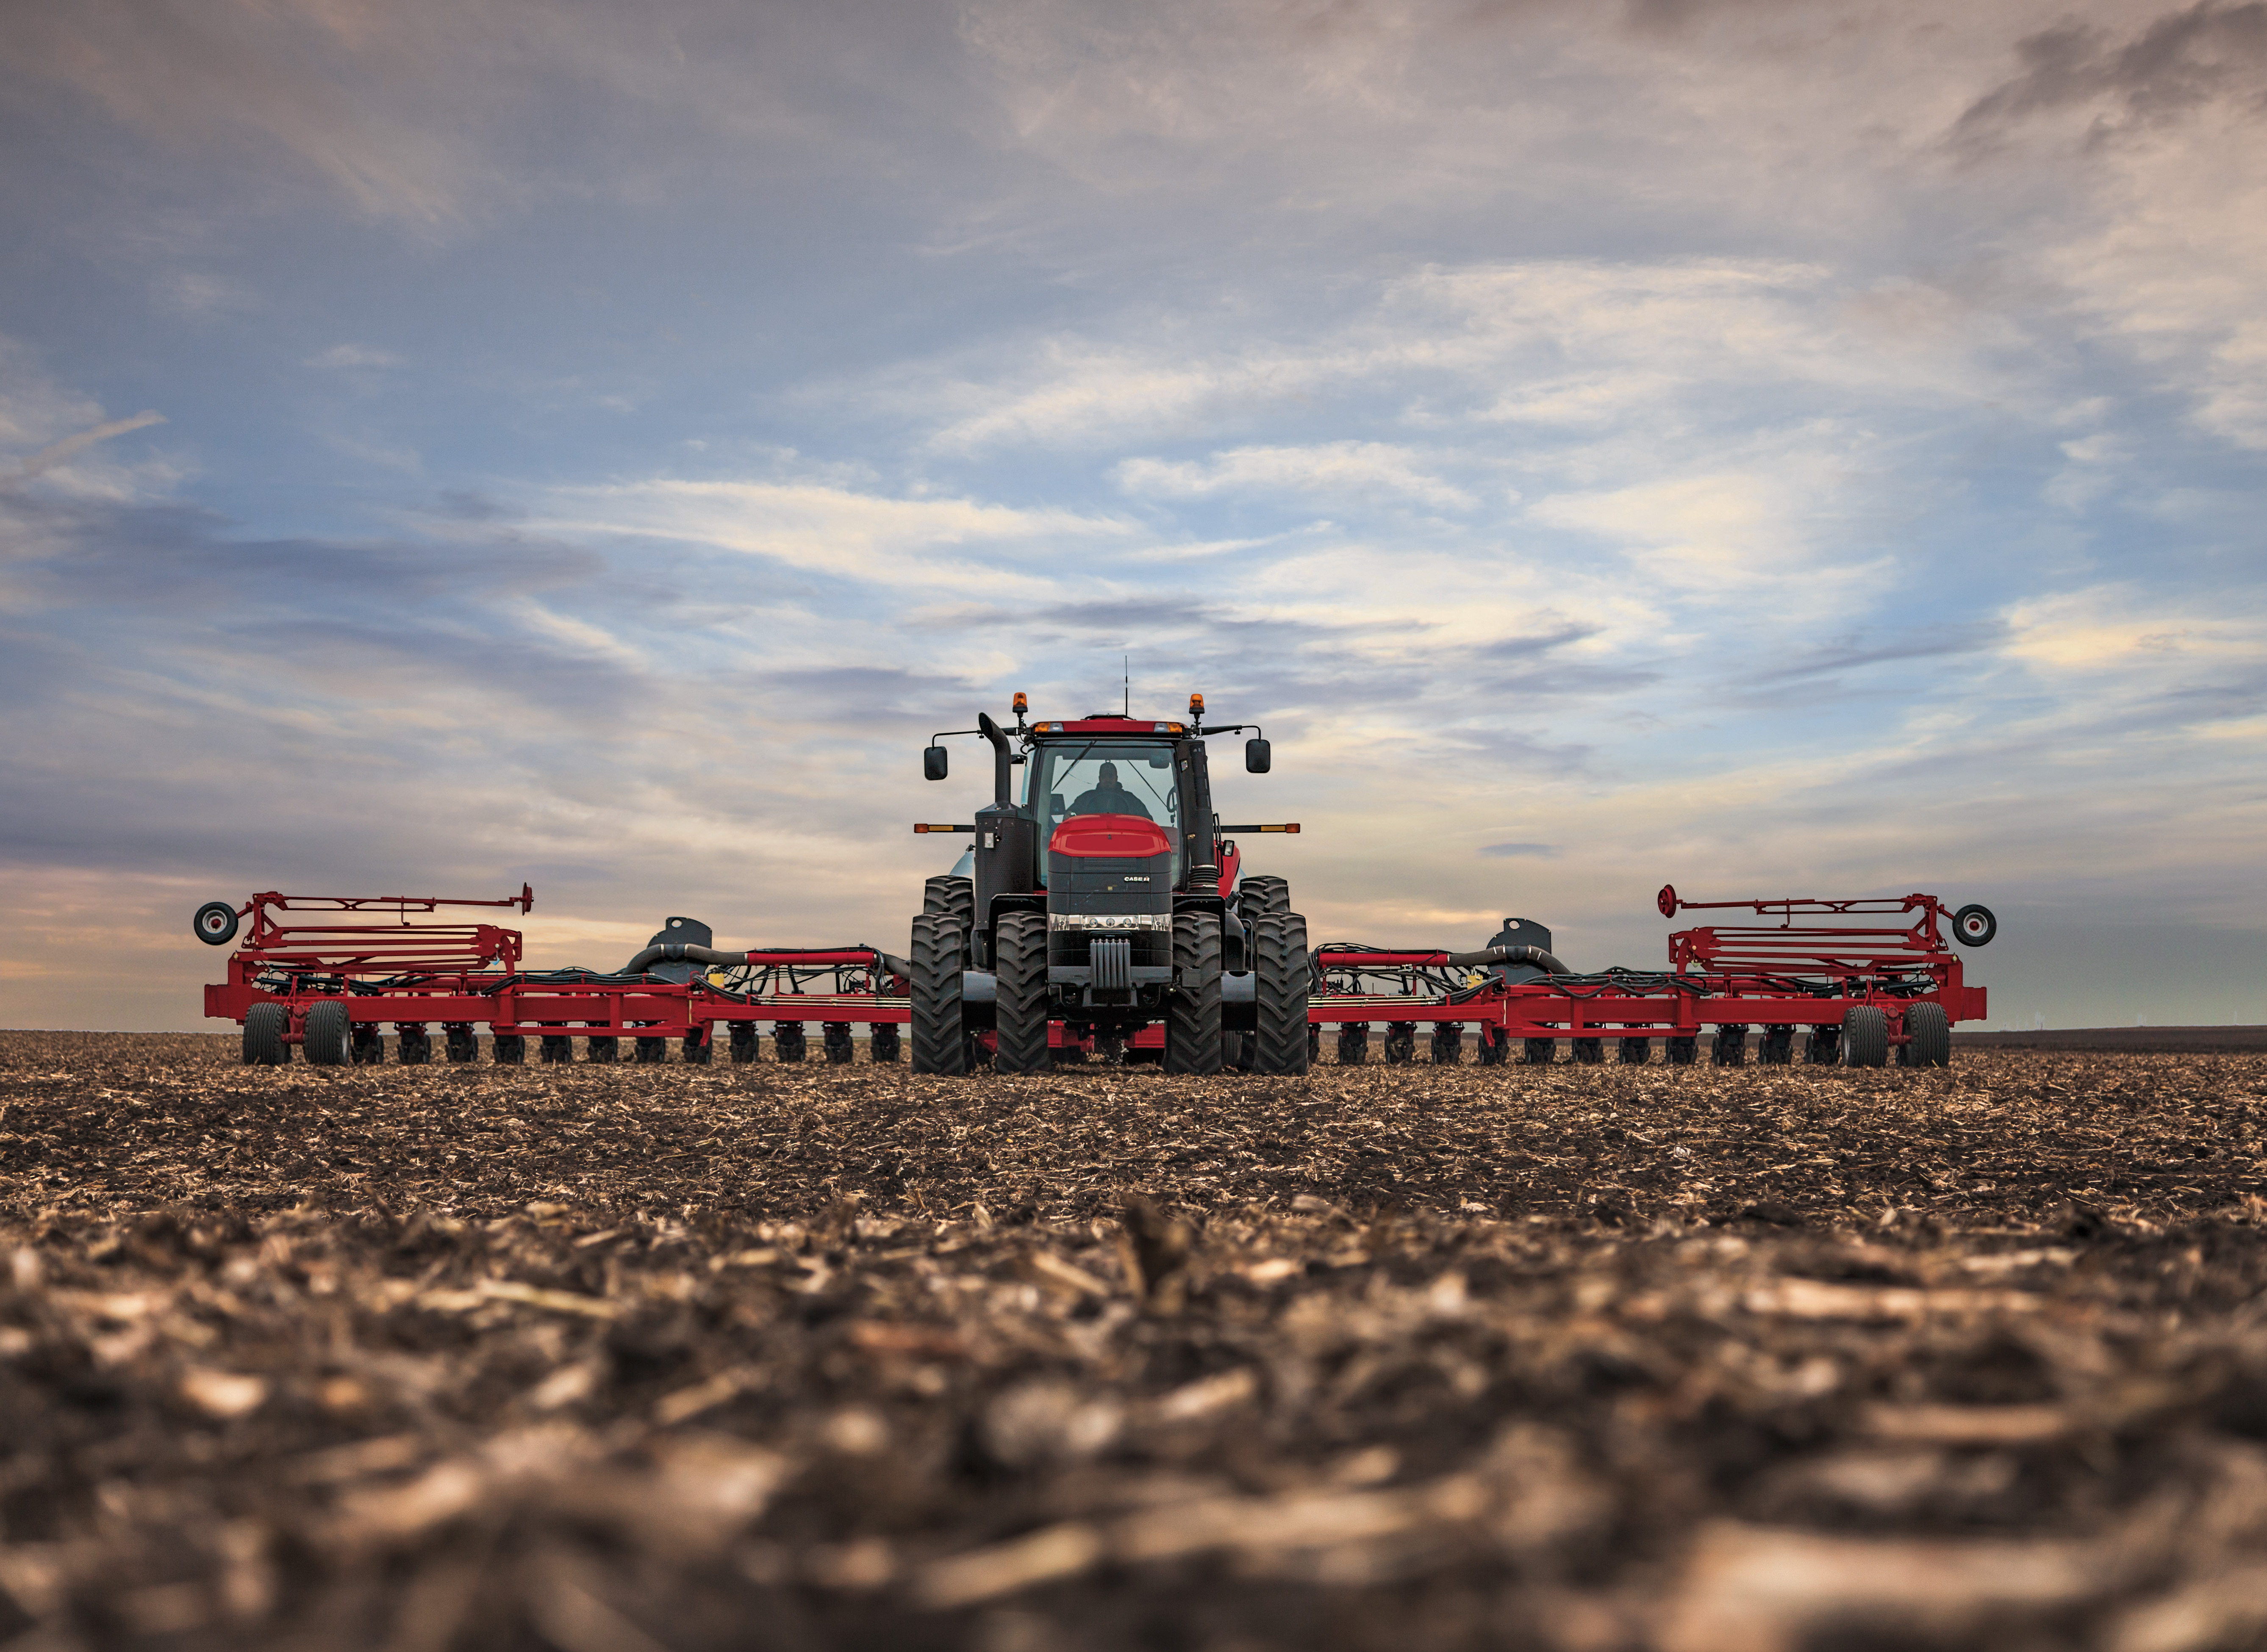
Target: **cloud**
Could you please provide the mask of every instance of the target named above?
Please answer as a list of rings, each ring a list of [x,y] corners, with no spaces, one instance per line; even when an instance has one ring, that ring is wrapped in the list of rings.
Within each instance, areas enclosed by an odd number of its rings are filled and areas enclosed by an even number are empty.
[[[1168,498],[1202,498],[1225,492],[1253,492],[1315,496],[1368,494],[1402,496],[1443,510],[1469,510],[1478,503],[1471,494],[1423,471],[1418,456],[1408,448],[1375,442],[1342,441],[1306,447],[1242,447],[1214,454],[1209,463],[1176,463],[1147,459],[1128,459],[1116,467],[1115,479],[1125,491]]]
[[[395,353],[357,344],[342,342],[307,357],[304,364],[320,369],[351,369],[389,368],[401,365],[402,358]]]
[[[126,418],[106,422],[57,440],[15,463],[11,468],[0,471],[0,492],[23,485],[34,478],[68,463],[74,457],[99,443],[132,431],[166,422],[164,415],[150,409]]]
[[[2099,111],[2087,129],[2088,143],[2103,143],[2123,128],[2146,128],[2185,116],[2210,103],[2223,102],[2256,115],[2267,83],[2267,4],[2221,5],[2203,1],[2158,17],[2121,45],[2112,47],[2105,32],[2078,21],[2066,21],[2018,40],[2015,50],[2022,72],[1977,99],[1963,111],[1954,131],[1957,141],[1977,143],[2038,114],[2080,106]],[[2123,118],[2102,118],[2110,109]]]
[[[1483,846],[1478,852],[1485,857],[1556,857],[1560,852],[1559,847],[1554,844],[1514,841]]]

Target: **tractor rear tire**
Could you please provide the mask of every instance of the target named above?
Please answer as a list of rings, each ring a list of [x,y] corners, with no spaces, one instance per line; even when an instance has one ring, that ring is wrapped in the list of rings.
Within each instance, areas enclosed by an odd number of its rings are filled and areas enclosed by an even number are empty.
[[[1012,911],[1000,917],[994,943],[996,1049],[993,1069],[999,1074],[1038,1074],[1049,1067],[1048,934],[1045,913],[1027,911]]]
[[[1207,1076],[1219,1073],[1222,1056],[1222,936],[1220,916],[1211,912],[1192,911],[1176,914],[1173,925],[1173,962],[1177,978],[1166,1002],[1164,1069],[1169,1075]]]
[[[1366,1064],[1369,1030],[1367,1024],[1354,1023],[1342,1023],[1339,1026],[1337,1043],[1337,1059],[1340,1066]]]
[[[289,1010],[282,1003],[261,1002],[249,1007],[244,1024],[242,1039],[243,1060],[246,1064],[280,1065],[288,1062],[290,1047],[283,1040],[289,1020]]]
[[[1848,1009],[1844,1018],[1841,1040],[1845,1063],[1851,1067],[1877,1068],[1886,1065],[1889,1050],[1887,1016],[1882,1010],[1868,1004]]]
[[[974,927],[974,897],[972,879],[962,877],[935,876],[925,880],[923,914],[948,917],[957,923],[965,936]]]
[[[1640,1037],[1628,1037],[1618,1040],[1618,1064],[1647,1065],[1650,1059],[1651,1039]]]
[[[1240,877],[1237,885],[1239,906],[1247,922],[1265,915],[1290,914],[1291,906],[1288,878],[1269,875]]]
[[[1308,1019],[1310,973],[1307,930],[1303,915],[1288,913],[1266,913],[1254,925],[1256,1028],[1252,1068],[1266,1076],[1299,1076],[1310,1071],[1314,1045]]]
[[[335,1000],[324,1000],[310,1005],[304,1022],[304,1051],[309,1063],[319,1066],[348,1066],[353,1059],[352,1027],[346,1004]]]
[[[965,929],[960,921],[945,912],[926,911],[913,921],[910,948],[912,1072],[962,1076],[970,1069],[963,1020],[963,964]],[[932,878],[928,885],[933,894],[937,885],[963,880]]]
[[[1911,1004],[1905,1014],[1905,1029],[1910,1040],[1904,1047],[1909,1053],[1907,1064],[1914,1066],[1948,1067],[1951,1054],[1951,1029],[1949,1020],[1941,1006],[1933,1002]]]
[[[900,1037],[897,1024],[891,1023],[877,1023],[872,1026],[869,1046],[869,1061],[875,1064],[894,1064],[900,1059]]]

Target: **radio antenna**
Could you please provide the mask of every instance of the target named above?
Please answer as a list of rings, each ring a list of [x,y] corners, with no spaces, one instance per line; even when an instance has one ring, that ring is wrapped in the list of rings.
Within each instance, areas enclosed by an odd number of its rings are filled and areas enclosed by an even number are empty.
[[[1122,656],[1122,669],[1124,672],[1124,697],[1122,709],[1125,717],[1130,720],[1130,655]]]

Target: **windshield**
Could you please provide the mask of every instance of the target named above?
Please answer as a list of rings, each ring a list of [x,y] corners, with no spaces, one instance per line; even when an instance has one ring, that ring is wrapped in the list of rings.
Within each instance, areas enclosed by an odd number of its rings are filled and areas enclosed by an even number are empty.
[[[1178,883],[1181,855],[1178,792],[1171,743],[1100,740],[1050,742],[1036,748],[1024,769],[1029,778],[1027,798],[1038,822],[1043,843],[1063,819],[1075,814],[1115,813],[1149,819],[1166,828],[1174,840],[1173,876]]]

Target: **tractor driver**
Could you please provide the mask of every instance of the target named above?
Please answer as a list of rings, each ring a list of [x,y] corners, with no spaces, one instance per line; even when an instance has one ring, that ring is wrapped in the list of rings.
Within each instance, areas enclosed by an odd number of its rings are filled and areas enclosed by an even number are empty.
[[[1154,818],[1141,798],[1120,785],[1115,763],[1105,761],[1099,765],[1097,785],[1077,797],[1067,811],[1072,816],[1101,813],[1131,815],[1153,821]]]

